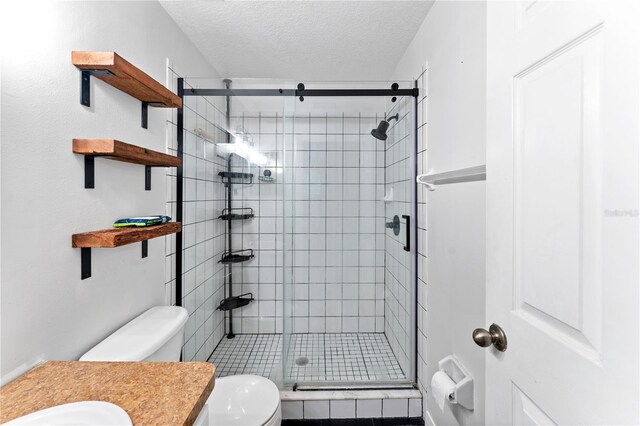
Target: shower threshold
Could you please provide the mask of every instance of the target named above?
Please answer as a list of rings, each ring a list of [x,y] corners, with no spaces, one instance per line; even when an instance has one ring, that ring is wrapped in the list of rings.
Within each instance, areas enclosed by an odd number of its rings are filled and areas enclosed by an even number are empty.
[[[342,384],[294,384],[291,390],[294,392],[310,392],[333,391],[375,391],[398,390],[411,390],[416,389],[415,383],[402,381],[404,382],[385,384],[350,384],[346,383]]]

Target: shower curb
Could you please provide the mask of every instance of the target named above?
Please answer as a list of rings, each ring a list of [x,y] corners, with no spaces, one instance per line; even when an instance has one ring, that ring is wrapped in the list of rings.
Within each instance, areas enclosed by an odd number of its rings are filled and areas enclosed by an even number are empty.
[[[330,391],[320,390],[316,390],[280,391],[280,396],[282,401],[328,400],[351,400],[380,399],[420,399],[423,397],[418,389],[395,389],[373,390],[366,390],[334,390]]]

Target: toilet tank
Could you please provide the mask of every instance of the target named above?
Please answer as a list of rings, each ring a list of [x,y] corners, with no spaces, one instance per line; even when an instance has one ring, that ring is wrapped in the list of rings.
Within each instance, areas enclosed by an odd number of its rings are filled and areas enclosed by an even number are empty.
[[[160,306],[149,309],[123,326],[86,353],[81,357],[79,361],[179,361],[184,335],[184,328],[188,318],[188,314],[185,308],[174,306]]]

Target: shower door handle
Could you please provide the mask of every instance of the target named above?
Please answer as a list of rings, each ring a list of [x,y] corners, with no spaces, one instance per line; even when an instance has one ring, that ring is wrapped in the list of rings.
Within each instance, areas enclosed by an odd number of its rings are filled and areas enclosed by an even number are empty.
[[[411,235],[410,226],[410,216],[408,215],[402,215],[402,218],[406,220],[406,233],[404,250],[408,252],[410,251],[410,233]]]

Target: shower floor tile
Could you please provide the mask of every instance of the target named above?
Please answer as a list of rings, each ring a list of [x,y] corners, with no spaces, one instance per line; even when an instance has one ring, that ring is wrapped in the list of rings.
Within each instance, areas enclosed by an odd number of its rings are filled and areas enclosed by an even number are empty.
[[[282,336],[279,334],[238,334],[235,338],[231,339],[224,337],[213,353],[208,361],[216,365],[216,377],[222,377],[231,375],[248,374],[253,374],[271,378],[274,373],[275,367],[280,364],[281,344]]]
[[[405,375],[397,361],[387,340],[383,333],[350,333],[328,334],[310,333],[308,334],[292,334],[289,339],[289,347],[286,374],[288,381],[371,381],[400,380],[405,379]],[[277,383],[282,381],[281,357],[283,338],[281,334],[239,334],[233,339],[223,339],[208,360],[216,365],[218,377],[241,374],[254,374],[269,378]]]

